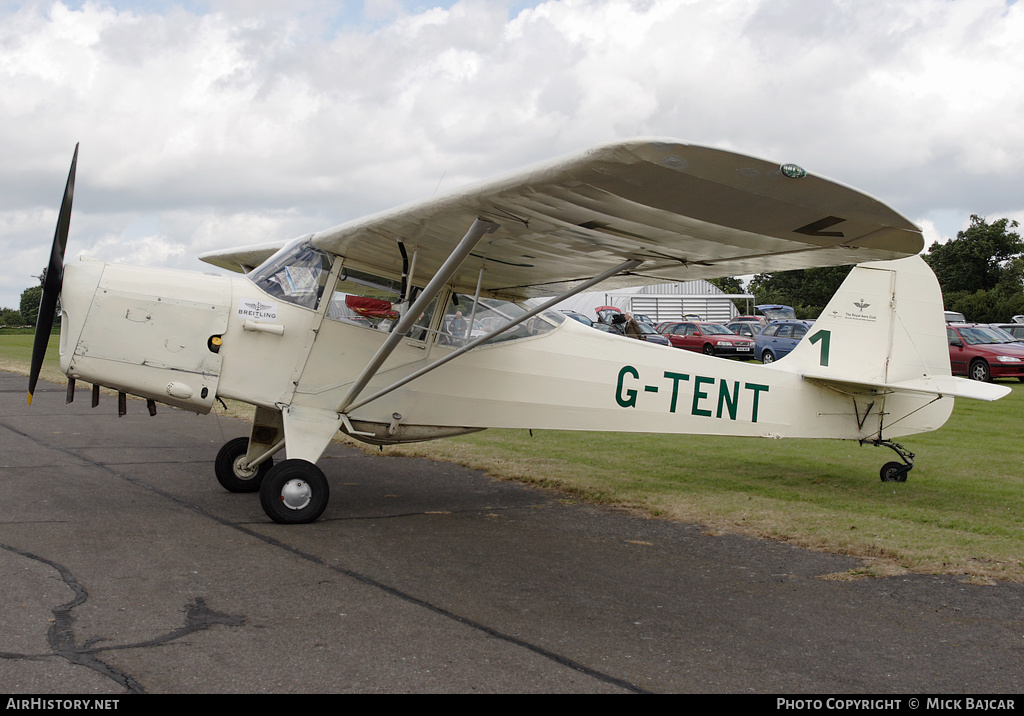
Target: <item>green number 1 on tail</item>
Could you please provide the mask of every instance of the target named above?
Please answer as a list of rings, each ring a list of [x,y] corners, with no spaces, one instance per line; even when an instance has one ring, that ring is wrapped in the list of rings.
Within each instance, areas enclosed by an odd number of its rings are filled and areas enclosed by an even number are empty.
[[[830,335],[830,331],[826,330],[820,330],[809,337],[809,341],[813,344],[821,342],[820,351],[820,365],[827,368],[829,361]]]

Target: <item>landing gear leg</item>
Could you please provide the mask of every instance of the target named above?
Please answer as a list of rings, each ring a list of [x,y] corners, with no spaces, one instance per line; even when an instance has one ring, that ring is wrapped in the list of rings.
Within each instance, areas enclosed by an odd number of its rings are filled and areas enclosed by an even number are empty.
[[[890,448],[900,457],[903,462],[888,462],[880,469],[880,477],[882,482],[906,482],[907,476],[913,465],[914,454],[895,442],[888,440],[876,440],[873,444]]]

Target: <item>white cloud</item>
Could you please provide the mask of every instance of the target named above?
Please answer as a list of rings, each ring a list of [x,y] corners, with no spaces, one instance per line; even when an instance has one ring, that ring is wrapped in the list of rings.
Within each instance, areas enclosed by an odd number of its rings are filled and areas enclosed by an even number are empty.
[[[1015,50],[1024,31],[1024,10],[1000,0],[857,0],[562,0],[525,5],[467,0],[440,4],[372,1],[342,4],[211,2],[203,13],[172,3],[28,3],[0,9],[0,117],[6,130],[0,137],[0,240],[11,258],[0,270],[0,305],[11,305],[44,262],[74,142],[82,141],[70,253],[85,248],[102,258],[198,268],[191,256],[200,251],[297,235],[432,193],[439,184],[445,189],[598,142],[640,134],[666,135],[800,164],[881,197],[938,236],[952,236],[971,213],[1024,215],[1019,189],[1024,155],[1024,98],[1015,90],[1024,76],[1024,56]]]

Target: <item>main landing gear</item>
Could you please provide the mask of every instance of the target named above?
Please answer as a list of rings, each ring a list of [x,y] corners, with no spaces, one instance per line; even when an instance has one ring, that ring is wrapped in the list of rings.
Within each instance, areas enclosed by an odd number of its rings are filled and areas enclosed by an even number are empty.
[[[890,461],[884,464],[880,471],[880,477],[882,482],[906,482],[908,473],[913,468],[913,461],[915,454],[907,450],[899,444],[889,440],[876,440],[871,443],[877,446],[884,446],[889,448],[896,452],[903,462]]]
[[[315,521],[325,509],[329,500],[329,487],[325,475],[315,464],[299,459],[289,459],[275,466],[270,470],[260,489],[260,500],[265,513],[276,522],[284,524],[301,524]]]
[[[263,480],[271,469],[273,465],[273,457],[269,458],[260,465],[253,467],[248,466],[245,459],[248,450],[249,438],[241,437],[229,441],[220,449],[215,462],[215,472],[218,482],[227,490],[231,492],[252,492],[259,491]]]
[[[245,460],[248,451],[249,439],[241,436],[228,442],[220,449],[215,462],[215,472],[219,483],[227,490],[233,492],[259,492],[261,505],[269,518],[281,524],[296,524],[313,522],[322,514],[329,500],[329,485],[323,473],[316,465],[302,459],[289,459],[274,466],[273,457],[268,457],[258,466],[249,466]]]

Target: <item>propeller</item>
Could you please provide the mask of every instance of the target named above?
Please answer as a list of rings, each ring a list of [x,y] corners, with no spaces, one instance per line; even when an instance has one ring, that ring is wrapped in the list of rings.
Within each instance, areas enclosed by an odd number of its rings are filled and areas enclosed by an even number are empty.
[[[43,290],[35,330],[28,389],[28,404],[31,405],[33,395],[45,355],[61,290],[63,274],[63,261],[69,229],[73,197],[78,151],[78,143],[76,145],[60,210],[49,262],[43,282]]]

